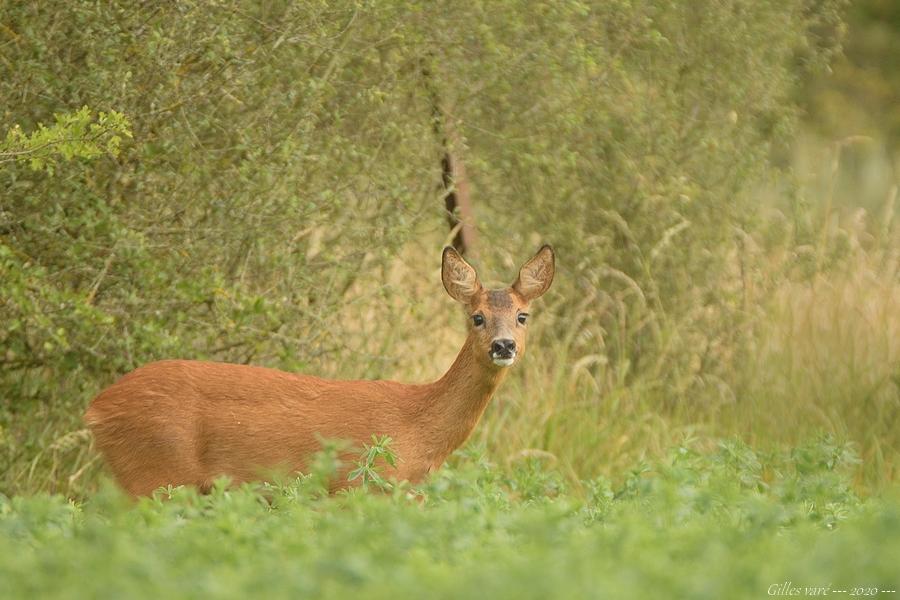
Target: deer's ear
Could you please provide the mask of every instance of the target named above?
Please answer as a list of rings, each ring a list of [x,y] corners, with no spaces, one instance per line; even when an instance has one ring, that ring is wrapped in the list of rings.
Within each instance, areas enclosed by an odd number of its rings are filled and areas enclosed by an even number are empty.
[[[537,254],[522,266],[516,281],[513,285],[513,289],[527,301],[529,302],[543,295],[549,288],[553,280],[555,272],[555,255],[550,245],[543,245]]]
[[[475,269],[465,261],[459,253],[453,248],[448,246],[444,248],[442,258],[442,282],[449,295],[459,302],[469,303],[474,296],[480,292],[482,288]]]

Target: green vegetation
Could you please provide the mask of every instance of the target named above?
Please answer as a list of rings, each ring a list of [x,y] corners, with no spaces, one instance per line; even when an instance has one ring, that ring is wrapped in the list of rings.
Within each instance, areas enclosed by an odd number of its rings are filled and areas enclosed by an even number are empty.
[[[55,123],[49,127],[38,123],[38,130],[29,135],[25,135],[18,126],[10,129],[4,142],[0,143],[0,163],[15,161],[26,161],[33,170],[44,170],[52,175],[56,159],[60,157],[69,160],[76,157],[87,159],[95,158],[106,153],[112,156],[117,156],[123,136],[131,137],[128,121],[122,114],[113,112],[109,114],[101,112],[95,119],[87,106],[71,114],[55,114]]]
[[[900,20],[891,0],[759,0],[668,2],[371,2],[360,0],[277,2],[78,3],[50,0],[0,6],[0,597],[298,596],[559,597],[624,596],[763,597],[772,584],[897,589],[900,452],[900,231],[897,215]],[[181,488],[131,506],[112,490],[80,416],[91,397],[123,373],[153,359],[180,357],[250,363],[332,377],[433,381],[450,364],[462,341],[462,319],[439,283],[440,248],[449,241],[440,163],[448,152],[465,165],[477,238],[467,257],[491,283],[510,283],[519,260],[547,241],[558,253],[557,279],[530,319],[529,350],[498,393],[466,449],[416,491],[386,481],[375,466],[392,458],[385,439],[376,436],[353,472],[360,488],[331,498],[321,494],[335,457],[325,453],[308,476],[259,488],[218,488],[206,497]]]
[[[256,490],[218,488],[206,497],[181,488],[131,506],[109,489],[80,505],[44,495],[0,500],[0,589],[5,597],[245,598],[249,596],[278,598],[415,597],[442,598],[761,598],[773,585],[851,590],[855,588],[896,590],[900,539],[900,509],[885,500],[860,501],[852,491],[847,471],[855,458],[847,448],[825,438],[785,455],[760,456],[739,442],[722,443],[713,453],[699,454],[689,443],[677,447],[661,462],[633,467],[620,485],[598,478],[582,482],[583,494],[574,494],[561,475],[530,459],[511,469],[498,469],[471,452],[415,493],[405,487],[383,495],[358,490],[327,498],[316,475]]]

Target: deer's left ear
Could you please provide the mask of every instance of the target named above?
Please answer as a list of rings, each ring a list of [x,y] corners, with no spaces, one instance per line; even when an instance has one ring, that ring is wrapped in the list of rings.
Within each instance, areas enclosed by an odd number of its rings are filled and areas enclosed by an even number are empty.
[[[527,301],[529,302],[543,295],[549,288],[553,280],[555,272],[555,258],[553,250],[550,245],[544,245],[535,256],[522,266],[517,279],[512,288]]]

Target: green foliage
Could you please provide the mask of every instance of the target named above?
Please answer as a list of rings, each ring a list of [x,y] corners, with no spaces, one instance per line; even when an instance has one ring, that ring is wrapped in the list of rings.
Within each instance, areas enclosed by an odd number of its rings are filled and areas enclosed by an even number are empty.
[[[364,444],[361,458],[356,467],[348,473],[348,481],[354,481],[359,480],[359,484],[364,490],[368,490],[370,485],[385,491],[392,489],[393,485],[380,474],[381,467],[379,463],[395,467],[397,463],[397,455],[389,448],[393,438],[386,436],[380,436],[372,434],[372,445]]]
[[[497,460],[537,450],[558,459],[565,478],[547,478],[532,464],[543,497],[566,493],[565,486],[660,453],[683,434],[712,435],[753,423],[752,434],[782,442],[819,426],[854,438],[875,481],[891,480],[898,446],[896,362],[890,339],[894,329],[896,228],[887,209],[875,244],[866,228],[836,228],[794,190],[773,192],[790,205],[774,218],[750,191],[767,172],[771,150],[789,144],[796,120],[798,83],[827,67],[838,45],[841,0],[554,3],[425,2],[184,2],[155,5],[53,1],[9,4],[0,13],[0,100],[5,158],[0,173],[0,491],[53,490],[79,497],[95,489],[99,467],[80,418],[87,401],[118,375],[152,359],[180,357],[254,363],[326,376],[420,381],[436,377],[458,347],[459,323],[435,276],[446,228],[439,188],[443,138],[433,130],[435,109],[444,114],[454,151],[468,167],[481,242],[472,258],[484,272],[511,279],[516,265],[543,240],[557,246],[560,275],[536,311],[529,352],[475,434]],[[872,336],[813,331],[798,348],[777,337],[796,314],[773,301],[856,260],[865,264],[882,295],[857,302],[879,308],[883,330]],[[872,351],[858,360],[837,352],[820,362],[816,347],[846,348],[848,339]],[[858,304],[833,302],[834,315],[856,314]]]
[[[530,465],[502,470],[475,456],[443,471],[420,490],[423,497],[354,491],[325,498],[302,477],[277,489],[215,487],[207,496],[182,488],[129,505],[114,489],[105,489],[82,505],[44,494],[0,499],[0,575],[4,597],[244,598],[248,596],[325,598],[366,597],[490,598],[680,597],[703,598],[760,598],[773,585],[791,581],[795,586],[868,587],[896,589],[896,558],[900,552],[900,514],[895,503],[884,500],[860,501],[849,490],[846,450],[832,467],[816,459],[802,469],[795,468],[789,454],[759,455],[739,442],[729,441],[711,453],[686,445],[674,448],[667,459],[633,470],[638,474],[616,484],[601,480],[584,481],[585,494],[545,494],[544,479],[559,475]],[[799,453],[834,456],[834,441],[811,442]],[[828,478],[833,485],[819,486],[819,479]]]
[[[874,137],[885,143],[893,161],[900,156],[900,50],[900,9],[896,3],[889,0],[859,0],[852,3],[840,28],[846,39],[843,53],[834,63],[828,74],[809,80],[802,102],[808,107],[810,114],[808,121],[813,128],[833,139],[862,134]]]
[[[8,131],[5,141],[0,142],[0,164],[11,161],[26,161],[33,170],[43,170],[52,176],[58,157],[69,161],[75,158],[92,159],[107,154],[115,158],[119,153],[122,137],[132,137],[128,120],[120,113],[113,111],[109,113],[100,112],[95,119],[90,109],[86,106],[72,113],[54,115],[55,122],[49,127],[39,123],[36,131],[29,135],[24,133],[19,126],[15,126]]]

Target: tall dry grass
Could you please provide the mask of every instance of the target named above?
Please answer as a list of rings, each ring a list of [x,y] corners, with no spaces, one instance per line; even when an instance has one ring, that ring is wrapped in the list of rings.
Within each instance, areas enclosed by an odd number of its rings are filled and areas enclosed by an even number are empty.
[[[686,437],[702,444],[736,434],[759,448],[792,444],[824,432],[857,443],[861,456],[860,483],[875,488],[897,479],[900,463],[900,281],[898,277],[897,245],[892,250],[870,253],[859,249],[838,268],[800,281],[783,278],[768,295],[754,299],[753,315],[727,336],[710,335],[705,341],[717,349],[705,355],[694,354],[682,370],[677,360],[667,361],[664,349],[654,361],[660,365],[630,376],[627,362],[611,363],[603,348],[604,328],[592,320],[591,310],[564,318],[553,315],[552,306],[536,316],[533,345],[519,373],[502,389],[475,437],[500,461],[540,452],[574,475],[621,474],[623,468],[641,459],[658,457]],[[592,354],[572,353],[578,337],[594,342],[597,351]],[[730,331],[724,323],[717,331]],[[719,317],[730,318],[727,309]],[[677,331],[662,336],[678,337]]]
[[[862,458],[857,476],[862,489],[876,489],[897,479],[900,468],[900,232],[895,215],[896,183],[882,190],[882,202],[866,211],[839,193],[842,145],[821,154],[823,169],[809,174],[798,195],[814,190],[821,196],[793,203],[792,212],[772,201],[753,230],[737,230],[729,254],[729,267],[708,287],[695,289],[696,305],[678,311],[661,311],[644,301],[645,294],[625,274],[615,273],[606,289],[565,287],[556,294],[578,294],[577,311],[556,312],[553,297],[535,318],[531,355],[499,397],[475,437],[505,461],[537,452],[581,477],[593,473],[610,475],[643,458],[656,457],[687,436],[701,445],[734,434],[761,448],[791,444],[822,433],[855,442]]]

